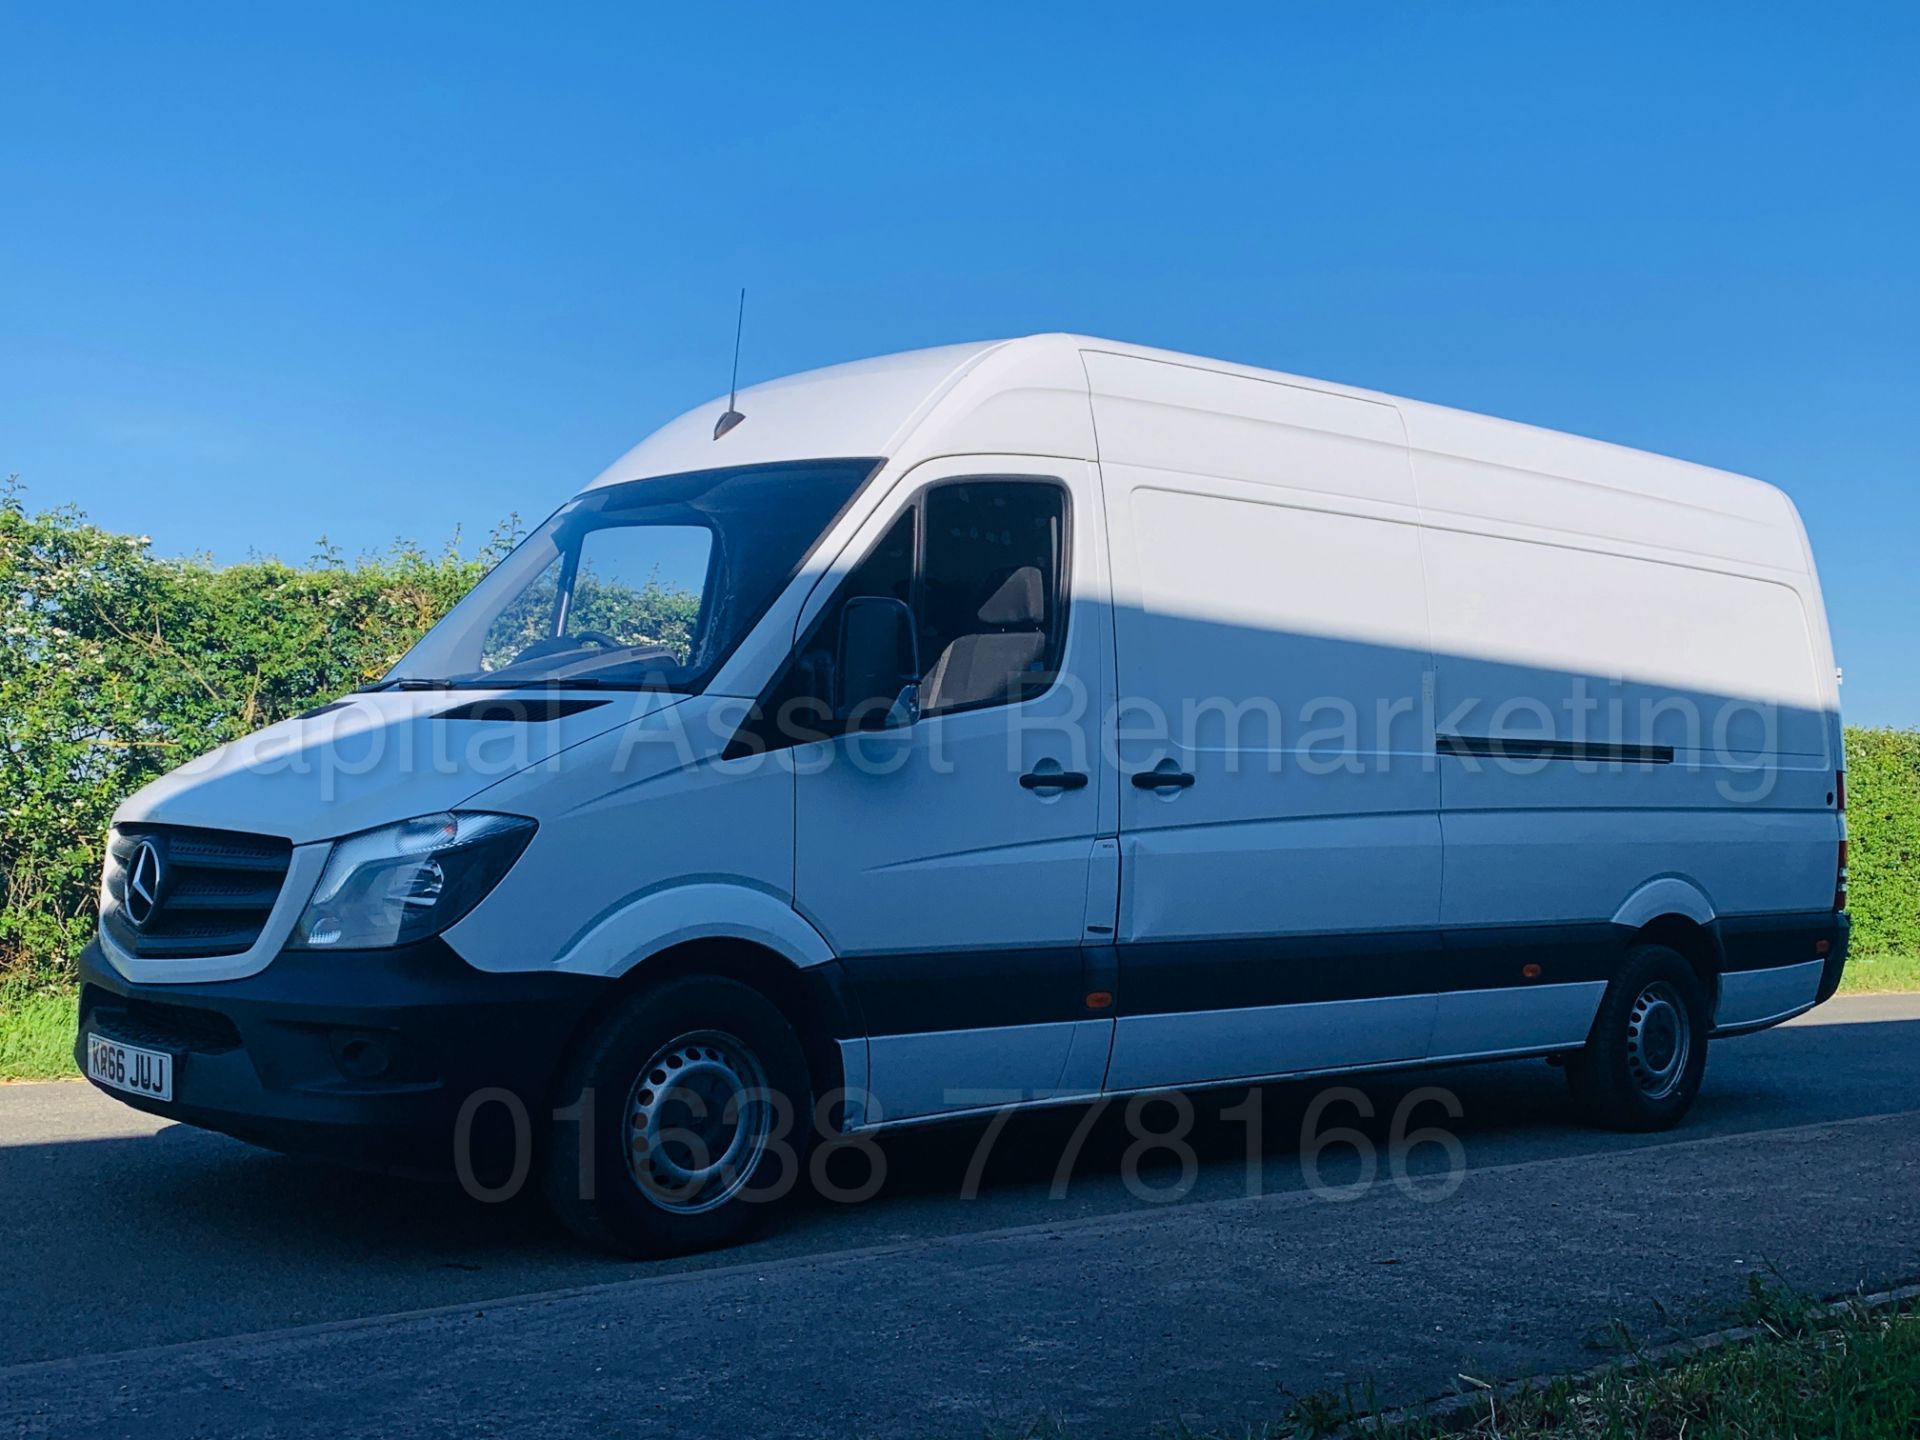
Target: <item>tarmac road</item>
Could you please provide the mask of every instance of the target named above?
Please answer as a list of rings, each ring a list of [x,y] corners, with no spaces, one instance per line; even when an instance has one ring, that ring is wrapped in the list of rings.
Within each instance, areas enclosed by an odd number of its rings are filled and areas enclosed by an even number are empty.
[[[686,1261],[637,1266],[578,1251],[529,1205],[481,1206],[458,1191],[331,1170],[139,1115],[78,1084],[0,1086],[0,1435],[379,1435],[968,1436],[1054,1417],[1077,1435],[1138,1435],[1180,1419],[1222,1430],[1278,1418],[1295,1397],[1366,1384],[1386,1404],[1446,1393],[1460,1382],[1590,1366],[1615,1319],[1649,1341],[1722,1323],[1756,1273],[1827,1294],[1920,1276],[1920,997],[1842,998],[1779,1030],[1713,1046],[1705,1091],[1686,1126],[1662,1137],[1625,1137],[1579,1128],[1568,1112],[1559,1075],[1537,1061],[1368,1080],[1369,1122],[1342,1101],[1319,1116],[1320,1131],[1358,1124],[1373,1154],[1371,1179],[1351,1145],[1324,1150],[1313,1187],[1300,1133],[1319,1085],[1260,1091],[1261,1124],[1222,1111],[1246,1092],[1200,1100],[1189,1170],[1152,1151],[1137,1169],[1121,1106],[1097,1118],[1060,1182],[1082,1111],[905,1134],[882,1144],[886,1183],[857,1206],[814,1201],[755,1244]],[[1411,1090],[1435,1084],[1458,1096],[1459,1169],[1440,1143],[1389,1154],[1390,1116]],[[1412,1114],[1413,1130],[1446,1120],[1431,1099]],[[972,1197],[963,1193],[979,1147],[992,1141]],[[1148,1109],[1140,1128],[1166,1129],[1173,1111]]]

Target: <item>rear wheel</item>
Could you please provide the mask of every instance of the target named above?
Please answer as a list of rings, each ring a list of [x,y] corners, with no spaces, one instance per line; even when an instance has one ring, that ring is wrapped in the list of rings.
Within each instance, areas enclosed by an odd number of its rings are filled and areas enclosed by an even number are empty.
[[[1575,1100],[1589,1119],[1611,1128],[1630,1131],[1654,1131],[1672,1127],[1687,1113],[1700,1087],[1705,1071],[1709,1005],[1705,989],[1685,957],[1668,947],[1648,944],[1631,949],[1625,967],[1607,988],[1585,1048],[1567,1060],[1566,1071]]]
[[[598,1247],[647,1259],[732,1244],[750,1232],[797,1186],[804,1172],[803,1138],[811,1133],[812,1090],[800,1041],[778,1008],[751,987],[729,979],[696,976],[672,980],[632,997],[602,1020],[570,1062],[558,1092],[561,1111],[548,1151],[545,1186],[550,1208],[569,1229]]]

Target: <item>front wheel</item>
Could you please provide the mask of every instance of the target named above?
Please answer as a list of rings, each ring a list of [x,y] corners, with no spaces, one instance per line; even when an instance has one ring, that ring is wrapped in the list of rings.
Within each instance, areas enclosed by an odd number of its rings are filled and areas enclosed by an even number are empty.
[[[545,1185],[549,1206],[567,1227],[595,1246],[644,1259],[734,1244],[798,1187],[806,1161],[801,1138],[810,1133],[812,1098],[806,1061],[798,1038],[779,1009],[753,988],[727,978],[696,976],[672,980],[633,996],[604,1018],[570,1061],[559,1091],[560,1113],[548,1151]]]
[[[1568,1059],[1566,1071],[1575,1100],[1590,1120],[1613,1129],[1644,1132],[1670,1128],[1687,1114],[1704,1077],[1710,1006],[1703,985],[1685,958],[1668,947],[1649,944],[1633,948],[1621,973],[1608,986],[1584,1049]]]

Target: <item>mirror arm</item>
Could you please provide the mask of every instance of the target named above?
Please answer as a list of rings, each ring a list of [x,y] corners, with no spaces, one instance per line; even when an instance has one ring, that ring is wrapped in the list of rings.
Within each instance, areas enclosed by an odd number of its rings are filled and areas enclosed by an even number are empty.
[[[888,714],[889,726],[899,727],[915,725],[921,717],[920,696],[920,679],[914,679],[903,686]]]

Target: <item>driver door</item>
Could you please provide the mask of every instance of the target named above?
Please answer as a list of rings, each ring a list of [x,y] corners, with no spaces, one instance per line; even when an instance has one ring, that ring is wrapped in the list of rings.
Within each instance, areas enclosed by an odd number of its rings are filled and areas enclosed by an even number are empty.
[[[870,1038],[871,1119],[933,1114],[1064,1094],[1097,1094],[1104,1075],[1113,1022],[1087,1009],[1086,942],[1109,943],[1118,870],[1111,834],[1112,783],[1102,771],[1095,728],[1111,657],[1097,488],[1085,462],[1013,460],[984,465],[978,460],[934,462],[914,471],[865,529],[819,592],[828,596],[800,648],[824,656],[841,607],[853,596],[885,596],[911,606],[919,651],[918,717],[906,723],[824,739],[796,748],[796,905],[826,937],[848,973]]]

